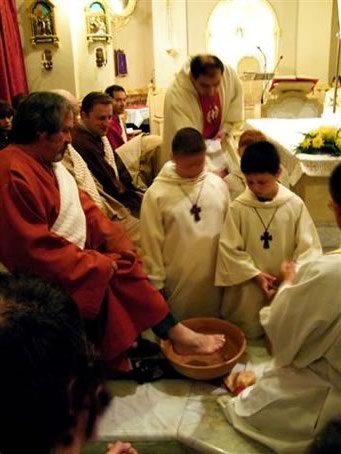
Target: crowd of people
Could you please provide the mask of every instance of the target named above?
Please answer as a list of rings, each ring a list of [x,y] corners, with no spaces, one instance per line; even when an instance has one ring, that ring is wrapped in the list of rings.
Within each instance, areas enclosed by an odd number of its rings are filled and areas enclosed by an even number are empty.
[[[145,330],[151,328],[160,339],[169,338],[178,354],[210,354],[220,349],[227,340],[221,335],[202,335],[187,328],[181,321],[195,316],[223,317],[239,326],[250,340],[266,335],[272,346],[273,364],[253,386],[228,402],[224,410],[229,421],[240,431],[281,452],[297,452],[305,450],[321,427],[332,417],[339,415],[341,363],[337,354],[341,339],[341,250],[324,257],[316,228],[303,201],[280,182],[282,169],[278,150],[260,131],[244,131],[236,147],[232,129],[243,119],[243,100],[241,84],[234,70],[212,55],[199,55],[188,61],[166,93],[164,138],[144,134],[128,140],[123,117],[127,97],[124,88],[114,84],[102,92],[90,92],[79,103],[75,96],[62,89],[17,96],[13,106],[2,100],[0,106],[0,261],[10,274],[0,274],[0,355],[7,374],[1,374],[0,453],[14,453],[24,449],[23,439],[11,440],[14,426],[37,454],[75,445],[75,454],[91,433],[107,395],[93,368],[100,360],[105,378],[131,371],[129,353]],[[331,206],[341,229],[341,166],[336,167],[330,180]],[[14,401],[28,408],[36,401],[34,416],[26,427]],[[110,447],[112,453],[135,453],[129,443]],[[20,389],[15,400],[8,389]],[[53,398],[49,394],[52,388],[59,390]],[[47,407],[51,419],[42,417]],[[23,377],[18,372],[27,363]]]

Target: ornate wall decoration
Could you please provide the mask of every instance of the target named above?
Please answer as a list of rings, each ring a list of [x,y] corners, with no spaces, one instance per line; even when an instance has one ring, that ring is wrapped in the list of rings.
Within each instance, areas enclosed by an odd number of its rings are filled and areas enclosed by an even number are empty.
[[[108,11],[108,7],[104,1],[91,1],[85,9],[87,30],[87,38],[89,42],[96,42],[101,41],[110,42],[112,38],[110,28],[110,19]]]
[[[31,28],[31,41],[33,45],[50,43],[59,45],[58,44],[59,39],[56,33],[54,6],[51,1],[47,0],[43,1],[37,0],[39,1],[33,1],[29,7],[29,16]]]
[[[113,24],[115,31],[119,30],[128,23],[135,9],[137,0],[110,0],[111,11],[111,15]]]

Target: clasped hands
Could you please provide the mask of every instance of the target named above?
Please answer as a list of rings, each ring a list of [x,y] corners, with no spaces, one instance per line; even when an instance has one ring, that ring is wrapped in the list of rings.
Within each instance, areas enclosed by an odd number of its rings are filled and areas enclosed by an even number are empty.
[[[296,276],[296,261],[284,261],[281,266],[280,275],[277,277],[265,272],[261,272],[254,278],[256,282],[260,288],[263,292],[266,298],[270,301],[274,296],[277,291],[279,286],[281,282],[286,281],[291,284],[292,284]]]

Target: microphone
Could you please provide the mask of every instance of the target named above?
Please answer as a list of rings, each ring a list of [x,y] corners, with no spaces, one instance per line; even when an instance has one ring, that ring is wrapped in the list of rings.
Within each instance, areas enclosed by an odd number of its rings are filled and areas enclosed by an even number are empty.
[[[264,87],[261,94],[261,104],[264,104],[264,96],[267,90],[272,79],[268,79],[267,82]],[[273,71],[273,76],[274,76],[279,65],[282,59],[283,59],[283,55],[281,55],[278,59]]]
[[[265,54],[259,45],[258,47],[257,45],[257,51],[258,49],[261,54],[262,54],[264,61],[264,73],[266,73],[267,63],[267,59]]]
[[[267,59],[265,54],[259,45],[258,47],[257,45],[257,50],[261,53],[264,61],[264,66],[263,70],[264,76],[265,77],[267,69]],[[265,89],[267,84],[265,83],[263,87],[263,88],[261,96],[261,104],[265,103],[264,102],[264,97]]]

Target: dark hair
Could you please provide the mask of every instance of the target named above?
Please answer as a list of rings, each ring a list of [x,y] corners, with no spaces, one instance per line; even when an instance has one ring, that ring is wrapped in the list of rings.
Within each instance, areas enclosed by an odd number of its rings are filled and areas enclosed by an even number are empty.
[[[12,141],[19,144],[28,144],[33,142],[38,139],[38,134],[44,132],[51,134],[59,132],[62,128],[65,117],[68,113],[73,113],[73,109],[70,103],[63,97],[55,93],[47,92],[36,92],[29,95],[20,103],[17,111],[14,117],[11,134]]]
[[[315,438],[312,444],[308,449],[307,454],[336,454],[341,452],[341,416],[331,419],[322,430]]]
[[[81,112],[88,114],[90,113],[96,104],[103,104],[108,105],[108,104],[112,105],[112,99],[108,94],[100,92],[91,92],[85,96],[82,101],[81,106]]]
[[[331,196],[334,201],[337,205],[341,207],[341,164],[339,164],[333,171],[330,177],[329,184],[329,188]]]
[[[275,176],[280,169],[280,159],[279,154],[275,146],[271,143],[267,141],[261,141],[253,143],[247,146],[241,158],[241,169],[244,174],[269,173]]]
[[[217,57],[213,55],[198,55],[191,58],[190,67],[190,71],[192,76],[196,80],[202,75],[209,76],[211,77],[215,75],[216,71],[220,71],[223,75],[224,70],[224,66],[221,60]]]
[[[205,142],[201,133],[197,130],[190,127],[179,129],[175,135],[172,142],[172,151],[173,155],[178,156],[184,156],[196,154],[202,152],[206,150]]]
[[[14,113],[14,111],[11,105],[5,101],[4,100],[0,100],[0,119],[3,119],[7,117],[12,117]]]
[[[25,93],[19,93],[15,95],[11,98],[11,103],[14,110],[17,110],[19,105],[28,95]]]
[[[125,89],[121,86],[117,85],[111,85],[106,88],[105,93],[114,98],[114,93],[118,92],[122,92],[126,93]]]
[[[76,305],[59,287],[53,286],[35,277],[4,274],[0,273],[0,362],[1,366],[0,383],[0,452],[4,454],[12,454],[28,450],[37,454],[48,454],[52,448],[58,444],[69,444],[72,440],[69,430],[76,425],[76,417],[86,405],[93,405],[99,381],[91,374],[82,324]]]

